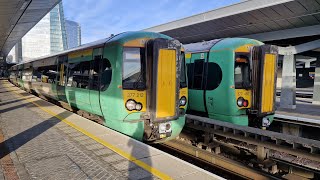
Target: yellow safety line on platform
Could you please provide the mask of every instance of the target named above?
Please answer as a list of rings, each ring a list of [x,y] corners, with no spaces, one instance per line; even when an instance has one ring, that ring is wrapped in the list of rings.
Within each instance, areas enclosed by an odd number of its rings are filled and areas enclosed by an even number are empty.
[[[38,104],[34,102],[29,100],[25,97],[19,93],[15,91],[12,91],[16,94],[22,97],[24,100],[37,106],[42,110],[55,117],[72,127],[77,130],[89,137],[108,148],[132,162],[136,164],[149,172],[154,175],[162,179],[173,179],[168,175],[155,168],[154,168],[143,162],[126,152],[103,140],[90,133],[78,126],[61,117],[57,114]],[[7,88],[11,89],[12,88],[5,84],[4,85],[8,87]]]

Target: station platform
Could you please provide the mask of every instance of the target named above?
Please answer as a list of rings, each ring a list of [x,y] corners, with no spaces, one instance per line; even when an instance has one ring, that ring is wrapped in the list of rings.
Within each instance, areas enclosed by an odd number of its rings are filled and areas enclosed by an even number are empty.
[[[166,153],[91,121],[21,90],[5,80],[0,80],[0,180],[5,179],[185,179],[224,179]]]
[[[296,109],[290,109],[280,108],[280,97],[277,97],[277,101],[276,104],[277,108],[275,117],[278,118],[288,119],[306,123],[320,124],[320,105],[316,105],[312,104],[312,99],[308,98],[296,98]]]
[[[313,88],[296,88],[296,97],[305,97],[312,98],[313,96]],[[281,89],[277,89],[277,96],[280,96],[281,94]]]

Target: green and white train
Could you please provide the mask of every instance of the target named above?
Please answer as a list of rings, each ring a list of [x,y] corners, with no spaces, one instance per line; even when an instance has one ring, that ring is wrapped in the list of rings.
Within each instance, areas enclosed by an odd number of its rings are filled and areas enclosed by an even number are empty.
[[[73,109],[80,110],[101,118],[103,125],[141,141],[152,142],[161,142],[174,138],[180,134],[185,122],[185,113],[188,94],[183,50],[180,42],[162,34],[147,32],[127,32],[73,49],[13,66],[10,70],[10,81],[25,90],[57,101],[66,103]]]
[[[186,56],[189,96],[188,109],[188,113],[197,115],[206,116],[212,119],[223,121],[238,125],[258,127],[267,127],[272,122],[275,109],[277,62],[278,54],[276,46],[270,45],[265,45],[257,40],[242,38],[226,38],[184,45]]]

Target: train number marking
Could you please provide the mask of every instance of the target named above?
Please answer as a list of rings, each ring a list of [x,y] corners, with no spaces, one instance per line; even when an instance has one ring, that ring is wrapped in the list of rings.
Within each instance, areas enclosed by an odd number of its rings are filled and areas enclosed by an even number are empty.
[[[249,96],[251,94],[248,92],[238,92],[238,96]]]
[[[129,98],[137,98],[142,97],[140,98],[144,97],[144,93],[128,93],[127,96]]]

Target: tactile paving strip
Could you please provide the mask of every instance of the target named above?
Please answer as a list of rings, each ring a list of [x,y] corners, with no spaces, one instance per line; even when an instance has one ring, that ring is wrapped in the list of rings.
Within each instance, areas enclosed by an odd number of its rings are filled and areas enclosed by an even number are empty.
[[[9,151],[5,145],[5,140],[2,132],[0,128],[0,162],[5,179],[11,180],[15,180],[20,178],[19,177],[16,170],[13,162],[10,156]]]

